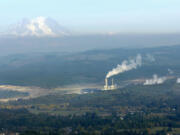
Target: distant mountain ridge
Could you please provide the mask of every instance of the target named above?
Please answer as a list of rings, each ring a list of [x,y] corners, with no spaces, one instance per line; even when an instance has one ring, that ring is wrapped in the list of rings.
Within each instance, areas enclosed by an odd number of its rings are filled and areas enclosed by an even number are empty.
[[[34,19],[28,20],[30,19],[24,19],[17,23],[10,26],[6,32],[5,31],[4,35],[21,36],[19,37],[30,36],[40,37],[47,36],[53,36],[53,37],[69,35],[69,31],[64,27],[60,25],[54,20],[50,18],[46,18],[41,16]]]
[[[158,76],[169,76],[169,69],[174,72],[173,76],[180,78],[180,65],[179,56],[180,46],[171,46],[151,48],[127,49],[118,48],[114,49],[94,50],[84,52],[74,53],[65,53],[63,54],[59,52],[44,52],[16,54],[12,55],[4,56],[0,57],[0,84],[16,85],[21,86],[35,86],[45,88],[54,88],[59,86],[63,86],[77,84],[91,84],[95,83],[104,86],[104,79],[108,71],[120,64],[125,60],[132,58],[138,54],[141,54],[143,61],[143,66],[134,70],[120,74],[114,77],[116,83],[122,83],[125,81],[138,79],[151,78],[153,74],[158,74]],[[149,61],[148,55],[152,56],[156,61]]]
[[[80,35],[76,36],[71,33],[67,36],[47,36],[49,35],[43,36],[0,36],[0,56],[20,53],[24,53],[49,52],[80,52],[89,50],[100,49],[126,48],[145,48],[154,47],[165,46],[180,45],[180,34],[174,34],[168,35],[164,34],[154,35],[123,35],[119,34],[110,36],[108,35]]]

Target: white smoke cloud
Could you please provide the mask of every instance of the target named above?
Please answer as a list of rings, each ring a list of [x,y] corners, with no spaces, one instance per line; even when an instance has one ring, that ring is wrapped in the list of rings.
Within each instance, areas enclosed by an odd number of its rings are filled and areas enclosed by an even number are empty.
[[[180,78],[177,78],[176,82],[179,83],[180,83]]]
[[[150,54],[146,54],[146,57],[148,61],[154,62],[155,60],[154,56]]]
[[[171,74],[175,73],[174,72],[173,70],[169,69],[168,68],[168,73]]]
[[[144,84],[145,85],[150,85],[163,84],[167,79],[167,77],[158,77],[158,75],[154,74],[152,79],[147,79]]]
[[[126,60],[124,60],[120,66],[118,63],[117,67],[108,72],[108,75],[107,73],[106,78],[109,78],[115,75],[128,71],[134,69],[138,68],[137,67],[142,65],[142,58],[140,54],[138,54],[135,59],[132,59],[128,61]]]

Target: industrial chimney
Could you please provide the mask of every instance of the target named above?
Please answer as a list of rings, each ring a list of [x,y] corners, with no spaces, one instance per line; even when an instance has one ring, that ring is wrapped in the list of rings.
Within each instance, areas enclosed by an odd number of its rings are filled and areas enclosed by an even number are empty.
[[[105,78],[105,81],[104,90],[109,90],[108,82],[108,78]]]
[[[114,90],[115,89],[114,80],[112,77],[112,84],[110,88],[112,90]]]

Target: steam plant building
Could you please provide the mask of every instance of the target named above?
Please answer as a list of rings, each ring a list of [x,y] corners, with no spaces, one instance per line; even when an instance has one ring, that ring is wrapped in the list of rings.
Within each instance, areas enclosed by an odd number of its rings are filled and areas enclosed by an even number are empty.
[[[104,90],[113,90],[117,88],[114,84],[114,79],[112,77],[112,83],[109,87],[108,82],[108,78],[105,78],[105,81]]]

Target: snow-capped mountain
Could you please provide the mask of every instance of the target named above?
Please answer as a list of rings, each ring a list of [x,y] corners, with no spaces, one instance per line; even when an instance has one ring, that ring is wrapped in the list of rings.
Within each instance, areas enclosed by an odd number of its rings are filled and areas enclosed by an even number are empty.
[[[65,28],[61,26],[54,20],[50,18],[41,17],[37,17],[37,18],[31,20],[27,19],[24,19],[18,23],[10,26],[7,32],[6,31],[6,35],[23,36],[35,36],[39,37],[46,36],[62,36],[69,35],[69,31]]]

